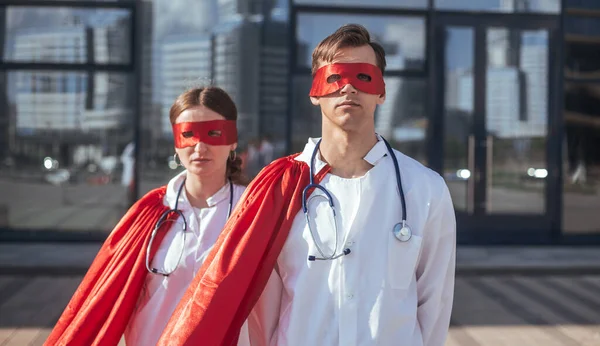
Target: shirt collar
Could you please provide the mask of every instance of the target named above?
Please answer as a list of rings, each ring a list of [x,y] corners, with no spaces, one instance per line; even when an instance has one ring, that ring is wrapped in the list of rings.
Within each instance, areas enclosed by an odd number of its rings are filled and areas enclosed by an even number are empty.
[[[374,166],[378,164],[382,158],[388,155],[388,151],[386,146],[381,137],[377,134],[377,142],[365,156],[366,157],[362,158],[370,164]],[[316,146],[320,138],[309,138],[302,153],[295,158],[295,160],[304,162],[310,166],[311,164],[311,159]],[[314,165],[315,165],[315,169],[313,174],[317,174],[327,165],[322,160],[318,151],[317,153]]]
[[[187,170],[184,170],[169,181],[167,185],[166,196],[165,196],[167,204],[169,208],[174,209],[176,200],[177,193],[187,174]],[[229,182],[228,182],[212,196],[207,199],[208,207],[212,207],[216,205],[222,201],[230,197],[229,194],[230,191]],[[191,206],[185,192],[185,188],[183,188],[179,198],[178,209],[190,208]]]

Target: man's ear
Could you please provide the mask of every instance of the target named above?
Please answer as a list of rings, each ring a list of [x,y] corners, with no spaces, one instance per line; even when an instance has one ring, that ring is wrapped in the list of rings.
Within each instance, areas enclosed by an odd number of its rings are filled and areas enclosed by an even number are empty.
[[[385,93],[380,95],[379,95],[378,99],[377,104],[380,105],[384,103],[386,98],[386,94]]]
[[[320,100],[318,97],[310,97],[311,103],[316,106],[320,105],[319,99]]]

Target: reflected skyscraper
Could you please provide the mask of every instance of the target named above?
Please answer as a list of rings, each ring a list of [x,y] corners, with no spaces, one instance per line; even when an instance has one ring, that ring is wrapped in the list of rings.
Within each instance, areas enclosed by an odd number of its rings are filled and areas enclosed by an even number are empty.
[[[289,80],[288,71],[289,51],[287,39],[288,26],[287,22],[277,22],[271,21],[265,23],[264,33],[261,48],[260,75],[260,104],[259,108],[260,120],[260,126],[259,130],[261,134],[268,134],[275,136],[283,137],[287,124],[287,109]]]
[[[3,107],[3,111],[0,114],[0,160],[4,159],[4,157],[9,155],[12,150],[11,145],[11,138],[13,138],[13,133],[11,124],[14,124],[11,118],[12,113],[9,106],[7,95],[7,79],[5,73],[0,73],[0,107]],[[0,7],[0,57],[4,57],[5,51],[5,39],[6,17],[6,7]]]
[[[171,125],[169,119],[169,112],[170,108],[177,96],[187,89],[196,86],[204,86],[209,84],[212,78],[213,62],[213,40],[209,33],[204,35],[175,35],[164,38],[161,49],[162,65],[161,63],[162,81],[162,112],[160,120],[161,128],[161,136],[171,139],[172,134]]]
[[[287,23],[267,22],[265,14],[270,13],[273,6],[273,1],[248,0],[225,0],[218,2],[219,23],[214,30],[214,83],[225,89],[234,99],[238,107],[238,129],[243,142],[262,133],[284,133],[285,125],[287,90],[287,62],[288,58],[287,39]]]
[[[54,153],[59,150],[63,163],[69,163],[74,146],[87,144],[95,138],[104,138],[107,130],[117,134],[120,128],[132,125],[126,121],[131,117],[131,102],[134,90],[132,82],[126,75],[106,72],[99,73],[44,71],[18,71],[12,75],[16,90],[12,90],[16,107],[16,118],[17,152],[42,154],[48,150],[47,143],[56,143],[55,136],[62,136],[61,149],[53,148]],[[117,12],[111,17],[104,13],[96,20],[93,15],[86,19],[99,26],[93,27],[87,25],[76,16],[72,17],[72,21],[62,25],[42,28],[32,27],[15,30],[12,37],[12,46],[10,60],[31,62],[94,63],[120,63],[129,60],[128,37],[123,28],[129,20]],[[120,141],[130,140],[130,138],[108,142],[107,151],[116,151]]]
[[[544,136],[546,132],[548,104],[547,93],[547,80],[548,66],[547,53],[548,38],[546,32],[509,30],[499,29],[488,31],[488,65],[486,75],[486,127],[488,132],[500,138],[526,138]],[[446,100],[448,105],[455,105],[462,111],[473,112],[473,71],[469,70],[448,76],[452,80],[457,80],[458,89],[452,90],[445,96],[455,98]]]

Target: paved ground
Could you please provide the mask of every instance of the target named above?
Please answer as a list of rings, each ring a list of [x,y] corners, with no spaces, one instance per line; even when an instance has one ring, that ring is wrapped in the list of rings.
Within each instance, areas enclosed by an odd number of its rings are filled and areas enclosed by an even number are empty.
[[[600,346],[600,275],[558,276],[537,276],[533,277],[500,275],[462,277],[457,278],[453,316],[447,346],[501,346],[538,345],[542,346],[575,345]],[[2,275],[0,279],[0,346],[41,345],[80,281],[82,276],[16,276]]]

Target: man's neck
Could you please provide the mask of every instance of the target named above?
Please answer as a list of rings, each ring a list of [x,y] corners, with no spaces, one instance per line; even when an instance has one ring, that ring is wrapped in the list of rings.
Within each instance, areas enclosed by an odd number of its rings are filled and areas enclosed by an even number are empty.
[[[331,174],[339,176],[343,178],[353,178],[360,177],[366,174],[373,166],[363,159],[378,141],[374,131],[347,132],[337,128],[326,130],[324,127],[322,140],[320,146],[320,152],[322,160],[328,163],[331,168]]]
[[[226,180],[224,175],[216,174],[200,177],[193,174],[187,173],[187,176],[185,186],[186,193],[189,201],[192,206],[198,208],[204,208],[208,207],[207,199],[209,198],[219,191],[225,184]]]

